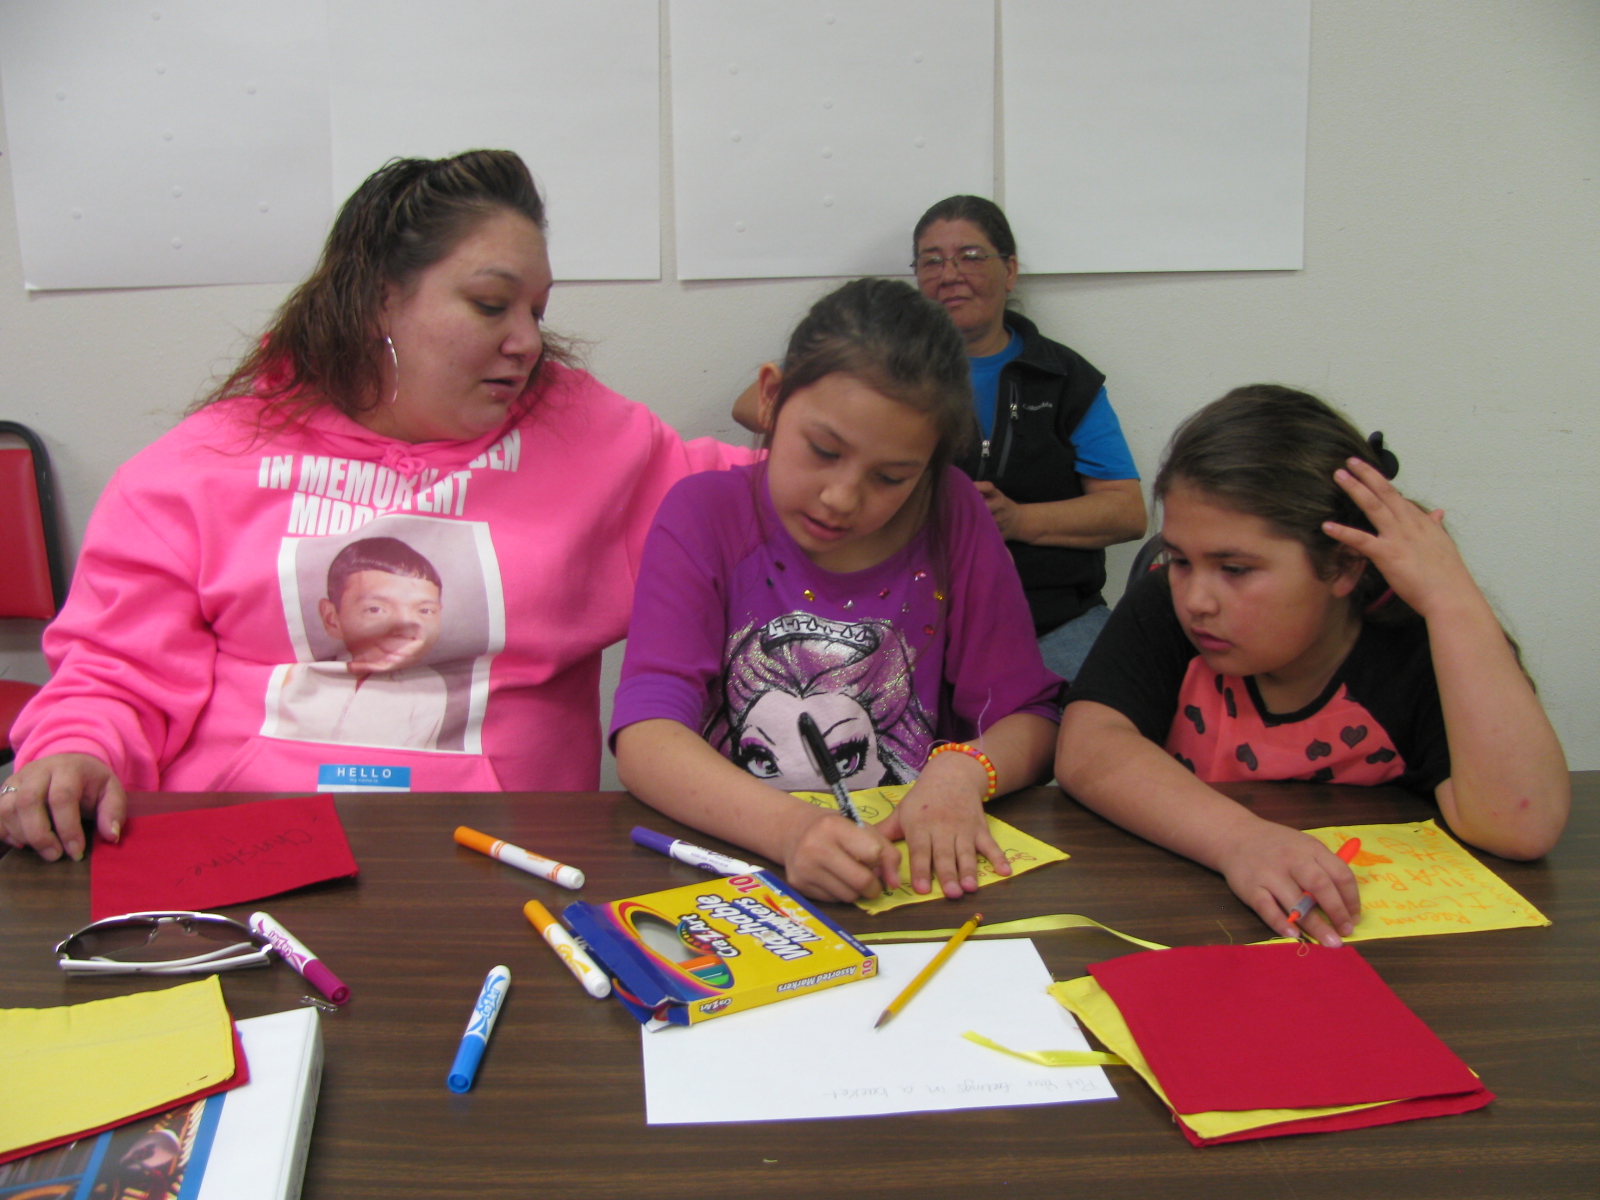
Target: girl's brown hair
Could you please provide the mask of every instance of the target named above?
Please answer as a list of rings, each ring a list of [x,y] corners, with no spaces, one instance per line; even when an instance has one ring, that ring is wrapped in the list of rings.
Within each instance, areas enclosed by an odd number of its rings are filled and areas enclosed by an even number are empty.
[[[325,403],[354,418],[380,404],[381,365],[387,352],[378,322],[389,288],[406,288],[422,272],[445,257],[486,218],[505,211],[521,214],[543,232],[546,223],[542,199],[523,160],[511,150],[474,150],[444,159],[393,159],[374,173],[347,199],[336,218],[318,265],[284,302],[258,343],[224,380],[193,406],[192,411],[251,390],[263,400],[262,429],[287,425]],[[541,361],[569,362],[572,356],[566,346],[546,333]],[[530,405],[537,366],[520,403]]]
[[[817,301],[792,333],[782,365],[782,378],[767,421],[764,445],[769,451],[780,411],[792,395],[834,373],[846,373],[880,394],[926,415],[936,428],[937,440],[918,493],[906,502],[919,504],[928,527],[936,578],[943,584],[948,578],[942,518],[946,469],[977,438],[978,428],[973,409],[969,366],[963,339],[944,308],[904,281],[866,278],[848,282]]]
[[[946,468],[968,448],[977,433],[965,343],[944,308],[904,281],[868,278],[848,282],[817,301],[792,333],[782,365],[782,377],[768,421],[765,443],[769,450],[779,414],[791,395],[836,372],[850,375],[877,392],[930,418],[939,438],[926,470],[926,512],[938,513]]]
[[[1322,530],[1325,520],[1374,533],[1371,522],[1333,477],[1352,456],[1369,462],[1389,479],[1398,474],[1399,462],[1383,445],[1379,432],[1367,439],[1340,413],[1313,395],[1278,385],[1257,384],[1237,388],[1185,420],[1173,435],[1152,490],[1159,501],[1178,483],[1193,488],[1225,507],[1263,519],[1283,535],[1304,544],[1318,578],[1329,579],[1350,563],[1355,553]],[[1411,608],[1393,594],[1378,568],[1369,562],[1350,599],[1355,611],[1368,620],[1398,621],[1417,617]]]

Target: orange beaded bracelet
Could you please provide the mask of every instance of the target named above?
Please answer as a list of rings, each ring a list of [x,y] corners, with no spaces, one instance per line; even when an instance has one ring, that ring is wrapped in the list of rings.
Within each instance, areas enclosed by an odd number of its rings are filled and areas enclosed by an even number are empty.
[[[997,771],[989,757],[976,747],[964,743],[949,742],[933,747],[928,757],[929,762],[940,753],[948,751],[961,752],[974,758],[984,769],[987,777],[987,791],[983,799],[986,801],[994,796],[997,788]]]

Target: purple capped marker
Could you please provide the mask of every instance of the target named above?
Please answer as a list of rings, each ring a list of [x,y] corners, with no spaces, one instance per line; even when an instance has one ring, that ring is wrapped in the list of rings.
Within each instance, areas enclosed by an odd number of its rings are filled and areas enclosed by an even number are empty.
[[[752,874],[761,869],[754,865],[637,825],[629,834],[634,843],[691,866],[716,874],[731,876]]]

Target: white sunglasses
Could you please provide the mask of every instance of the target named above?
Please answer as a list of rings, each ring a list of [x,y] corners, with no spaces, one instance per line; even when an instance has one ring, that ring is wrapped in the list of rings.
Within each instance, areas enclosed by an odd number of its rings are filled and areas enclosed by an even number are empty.
[[[271,945],[244,925],[220,914],[192,912],[156,911],[120,915],[96,921],[69,936],[55,947],[60,968],[69,973],[130,973],[167,975],[207,973],[269,964]]]

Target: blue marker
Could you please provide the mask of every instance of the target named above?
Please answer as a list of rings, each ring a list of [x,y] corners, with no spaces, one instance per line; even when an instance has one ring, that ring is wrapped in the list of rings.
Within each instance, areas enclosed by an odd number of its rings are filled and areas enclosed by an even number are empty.
[[[502,965],[491,968],[478,998],[447,1080],[447,1085],[453,1092],[464,1093],[471,1089],[478,1068],[485,1051],[487,1042],[509,987],[510,973],[508,968]]]

